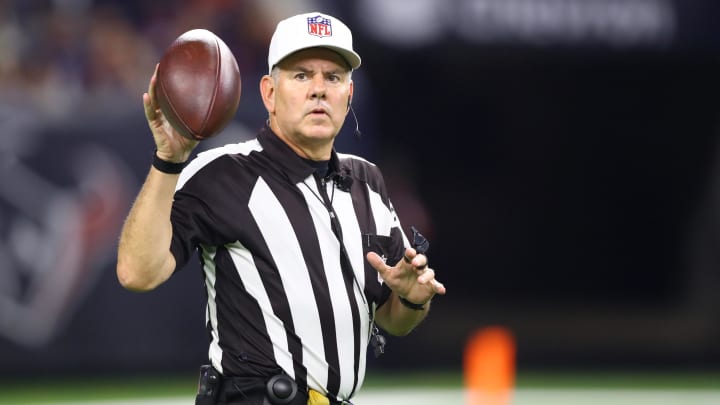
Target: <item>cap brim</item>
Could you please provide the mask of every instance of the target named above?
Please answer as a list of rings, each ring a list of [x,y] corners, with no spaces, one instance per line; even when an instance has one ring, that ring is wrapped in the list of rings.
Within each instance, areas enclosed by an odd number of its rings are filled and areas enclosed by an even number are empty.
[[[330,45],[312,45],[305,47],[299,48],[281,58],[272,66],[270,66],[270,70],[285,59],[294,54],[300,51],[313,48],[324,48],[329,49],[339,54],[348,64],[352,70],[357,69],[361,64],[361,60],[360,56],[356,53],[348,50],[344,48]]]

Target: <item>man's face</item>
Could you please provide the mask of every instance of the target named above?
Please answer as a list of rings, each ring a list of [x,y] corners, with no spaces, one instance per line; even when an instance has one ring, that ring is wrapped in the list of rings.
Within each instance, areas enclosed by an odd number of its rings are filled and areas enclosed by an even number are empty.
[[[340,55],[330,50],[322,48],[310,48],[290,55],[278,64],[279,74],[275,81],[273,109],[271,113],[276,121],[281,136],[294,145],[305,150],[330,145],[341,128],[345,119],[353,87],[348,66]]]

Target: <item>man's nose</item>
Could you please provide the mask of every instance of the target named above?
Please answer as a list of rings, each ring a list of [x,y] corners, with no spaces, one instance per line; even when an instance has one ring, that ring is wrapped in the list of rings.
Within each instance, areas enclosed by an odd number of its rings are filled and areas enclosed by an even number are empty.
[[[319,98],[324,99],[326,95],[326,91],[327,89],[326,84],[324,78],[320,74],[312,79],[311,98]]]

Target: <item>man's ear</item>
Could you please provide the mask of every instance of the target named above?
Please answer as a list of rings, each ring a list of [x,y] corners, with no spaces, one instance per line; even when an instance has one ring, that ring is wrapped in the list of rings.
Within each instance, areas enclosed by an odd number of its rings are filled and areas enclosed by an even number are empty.
[[[262,77],[260,84],[260,91],[263,102],[268,113],[274,113],[275,109],[275,85],[274,81],[271,76],[267,75]]]

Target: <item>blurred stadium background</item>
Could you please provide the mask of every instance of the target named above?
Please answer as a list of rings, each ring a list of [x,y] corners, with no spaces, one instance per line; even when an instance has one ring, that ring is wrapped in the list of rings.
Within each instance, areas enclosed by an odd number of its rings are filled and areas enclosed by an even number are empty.
[[[354,75],[356,94],[353,101],[363,138],[353,139],[351,120],[338,140],[337,150],[367,156],[384,170],[404,226],[416,225],[431,241],[430,259],[450,294],[435,300],[430,318],[407,338],[389,340],[387,354],[369,362],[368,388],[358,396],[359,403],[463,403],[463,351],[469,337],[480,328],[497,324],[511,331],[516,343],[516,404],[720,403],[720,88],[720,4],[712,0],[315,0],[279,1],[243,0],[0,0],[0,337],[0,403],[95,403],[111,399],[164,403],[192,403],[195,370],[206,358],[201,277],[193,264],[151,294],[136,294],[121,290],[114,275],[115,249],[120,225],[148,169],[153,148],[139,99],[162,51],[178,35],[191,28],[206,27],[221,36],[236,54],[243,77],[243,93],[236,119],[221,136],[201,144],[201,149],[249,138],[266,120],[256,85],[265,70],[267,44],[276,21],[296,12],[322,9],[350,24],[364,65]]]

